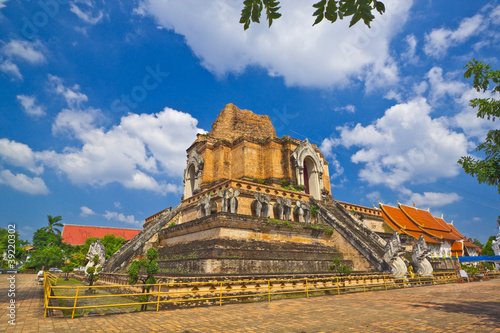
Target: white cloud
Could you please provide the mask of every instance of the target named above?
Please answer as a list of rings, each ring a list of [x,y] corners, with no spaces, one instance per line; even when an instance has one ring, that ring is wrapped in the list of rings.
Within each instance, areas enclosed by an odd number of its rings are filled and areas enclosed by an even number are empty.
[[[271,76],[282,76],[288,86],[304,86],[317,87],[348,86],[352,80],[367,80],[367,90],[398,81],[397,68],[390,55],[389,46],[392,39],[405,23],[413,1],[384,0],[388,12],[381,16],[377,14],[370,30],[361,23],[348,29],[349,19],[331,24],[325,22],[313,27],[312,2],[300,0],[289,0],[281,9],[283,16],[273,23],[273,27],[269,29],[266,23],[253,24],[246,32],[238,21],[242,7],[242,2],[229,0],[207,1],[201,0],[181,1],[143,0],[135,11],[139,14],[152,16],[162,26],[184,36],[188,45],[201,60],[202,65],[217,76],[242,73],[249,66],[255,65],[265,68]]]
[[[115,209],[116,208],[121,208],[121,203],[118,201],[114,202]]]
[[[5,3],[9,0],[0,0],[0,9],[6,7]]]
[[[37,166],[36,155],[29,146],[3,138],[0,141],[0,158],[3,162],[16,167],[21,167],[32,172],[36,174],[41,174],[43,171],[43,166]]]
[[[34,195],[41,194],[48,194],[49,191],[43,180],[41,178],[37,177],[32,178],[21,173],[14,174],[9,170],[2,170],[0,173],[0,183],[11,187],[19,191]]]
[[[0,59],[0,70],[8,75],[12,77],[12,80],[23,80],[23,77],[20,71],[18,66],[10,61],[9,59],[3,60]]]
[[[442,68],[438,67],[434,67],[427,73],[426,77],[428,80],[431,87],[429,93],[431,100],[435,101],[446,96],[455,97],[460,96],[463,92],[469,88],[465,83],[459,81],[447,80],[443,79],[443,72]]]
[[[96,215],[96,213],[91,209],[85,206],[84,206],[80,207],[81,212],[80,215],[80,216],[85,217],[91,215]]]
[[[197,127],[197,121],[191,115],[168,108],[154,114],[129,114],[121,118],[120,123],[108,129],[97,126],[104,116],[100,110],[91,108],[81,109],[81,103],[87,100],[86,95],[74,92],[80,89],[76,84],[72,89],[65,87],[59,78],[51,76],[49,80],[53,85],[53,91],[64,96],[70,108],[62,110],[55,118],[52,128],[54,135],[67,135],[79,142],[79,145],[65,147],[61,152],[50,150],[35,152],[27,145],[6,139],[0,139],[0,159],[3,163],[24,168],[40,175],[46,166],[66,175],[71,182],[78,185],[104,186],[115,181],[127,188],[152,191],[162,194],[179,193],[183,190],[179,185],[166,182],[161,178],[174,177],[179,179],[185,166],[186,150],[196,138],[196,134],[205,132]],[[25,100],[27,96],[22,96],[19,100]]]
[[[416,52],[417,40],[415,36],[416,35],[411,34],[407,36],[406,35],[405,40],[407,44],[407,48],[406,51],[401,54],[401,59],[407,63],[414,64],[418,63],[419,59],[417,55],[416,57]]]
[[[434,207],[438,207],[454,203],[462,199],[458,194],[454,193],[430,192],[424,192],[423,194],[413,193],[410,201],[414,200],[416,206]]]
[[[384,201],[382,198],[381,193],[378,191],[374,191],[367,194],[366,197],[370,202],[376,205],[378,204],[375,204],[379,201]]]
[[[49,74],[48,79],[49,77],[49,85],[54,92],[63,96],[67,103],[70,108],[80,108],[82,103],[88,101],[88,97],[84,94],[77,91],[81,88],[77,85],[75,85],[71,88],[64,86],[61,78]]]
[[[35,105],[36,101],[35,97],[33,96],[22,95],[18,95],[16,96],[21,105],[22,105],[24,112],[31,116],[37,117],[42,116],[46,114],[43,108],[44,107],[38,106],[40,105]]]
[[[462,129],[465,134],[468,138],[476,138],[483,141],[488,131],[495,128],[496,123],[477,117],[477,110],[469,106],[470,100],[474,98],[491,98],[495,96],[488,92],[478,92],[473,88],[463,82],[443,77],[443,70],[438,67],[434,67],[426,75],[430,86],[429,95],[432,103],[438,104],[449,96],[456,105],[452,108],[461,110],[448,118],[443,118],[450,126]]]
[[[102,20],[104,16],[103,11],[99,10],[94,14],[94,1],[75,1],[70,4],[70,11],[74,13],[78,18],[91,25],[94,25],[98,23]],[[80,2],[80,5],[75,4]],[[85,7],[85,9],[81,8]]]
[[[456,30],[453,30],[442,28],[432,30],[430,34],[426,34],[425,39],[424,52],[428,55],[433,57],[440,58],[444,56],[449,48],[463,43],[473,36],[480,34],[488,25],[488,20],[480,14],[475,15],[475,16],[464,19]]]
[[[372,185],[382,184],[396,190],[406,183],[430,182],[442,177],[453,177],[459,173],[458,158],[466,154],[468,143],[465,135],[451,131],[446,127],[446,123],[439,119],[430,118],[431,107],[424,98],[417,98],[407,103],[397,104],[386,111],[384,115],[374,123],[365,127],[359,124],[352,128],[348,126],[339,127],[341,137],[334,139],[330,139],[333,145],[342,145],[348,148],[353,147],[361,148],[351,157],[352,162],[365,165],[359,173],[360,179],[365,181]]]
[[[114,220],[130,224],[136,225],[140,225],[142,223],[139,221],[135,220],[135,218],[132,214],[127,216],[122,213],[121,213],[106,211],[106,212],[103,216],[108,220]]]
[[[156,180],[156,176],[163,174],[170,176],[181,176],[185,164],[185,149],[196,139],[196,133],[204,131],[196,127],[198,121],[187,114],[166,107],[163,111],[155,114],[130,114],[122,118],[120,124],[113,127],[107,131],[95,126],[96,118],[100,117],[100,110],[90,109],[90,112],[65,109],[57,116],[53,126],[54,133],[62,133],[69,134],[83,143],[82,148],[68,147],[61,153],[46,151],[39,154],[45,164],[65,173],[74,184],[89,184],[95,186],[102,186],[117,181],[127,188],[148,190],[163,194],[170,193],[180,193],[180,186]]]
[[[499,5],[492,10],[491,10],[490,14],[490,18],[493,24],[500,24],[500,5]]]
[[[2,51],[6,56],[10,58],[22,60],[27,62],[31,64],[38,64],[42,63],[46,61],[46,59],[42,52],[45,49],[40,41],[36,41],[32,42],[19,40],[11,40],[2,47]]]
[[[333,111],[334,110],[336,112],[340,112],[345,111],[349,113],[355,113],[356,109],[355,105],[349,104],[348,105],[340,107],[334,107]]]

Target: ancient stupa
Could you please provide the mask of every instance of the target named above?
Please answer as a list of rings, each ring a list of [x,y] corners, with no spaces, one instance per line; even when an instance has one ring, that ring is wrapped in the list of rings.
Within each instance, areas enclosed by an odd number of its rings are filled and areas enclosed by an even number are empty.
[[[278,138],[269,117],[240,109],[233,104],[228,104],[220,113],[207,134],[198,134],[197,138],[187,150],[187,160],[184,176],[184,192],[178,207],[166,209],[147,218],[143,231],[128,243],[107,262],[105,269],[110,272],[126,267],[127,263],[153,246],[158,248],[160,256],[159,266],[165,272],[197,274],[314,273],[328,272],[333,258],[341,258],[344,264],[356,271],[381,270],[394,271],[393,261],[397,260],[398,248],[393,246],[389,254],[384,249],[386,242],[363,224],[359,217],[334,200],[330,192],[328,163],[318,147],[306,139],[302,141],[286,136]]]

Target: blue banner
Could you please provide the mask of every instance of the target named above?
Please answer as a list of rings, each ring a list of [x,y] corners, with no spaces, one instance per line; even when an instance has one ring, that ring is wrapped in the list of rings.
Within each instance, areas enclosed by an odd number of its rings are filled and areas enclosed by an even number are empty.
[[[469,256],[467,257],[459,257],[459,262],[484,262],[499,261],[500,263],[500,256]]]

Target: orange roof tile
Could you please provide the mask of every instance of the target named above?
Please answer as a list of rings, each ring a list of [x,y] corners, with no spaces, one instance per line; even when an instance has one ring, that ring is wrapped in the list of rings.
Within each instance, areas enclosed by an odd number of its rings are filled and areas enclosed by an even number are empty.
[[[463,246],[462,242],[458,241],[456,242],[454,242],[451,247],[452,252],[455,251],[463,251]]]
[[[427,243],[434,243],[438,244],[442,243],[436,240],[435,240],[428,235],[420,228],[407,217],[400,209],[393,207],[380,204],[380,208],[382,209],[382,215],[387,223],[392,227],[401,232],[409,235],[417,239],[422,235]]]
[[[408,218],[414,222],[420,227],[424,229],[429,234],[438,238],[455,241],[462,239],[452,234],[450,228],[444,225],[434,218],[428,211],[415,208],[399,204],[401,210]]]
[[[451,224],[447,224],[451,229],[451,233],[456,236],[461,238],[462,239],[467,239]]]
[[[112,228],[108,227],[80,226],[78,225],[64,225],[63,229],[62,236],[64,242],[73,245],[82,245],[88,237],[95,237],[102,238],[106,234],[113,234],[118,237],[119,236],[129,240],[139,233],[142,230],[138,229]]]
[[[465,237],[464,241],[464,245],[469,248],[474,248],[480,251],[481,249],[480,247],[471,242],[467,239]]]

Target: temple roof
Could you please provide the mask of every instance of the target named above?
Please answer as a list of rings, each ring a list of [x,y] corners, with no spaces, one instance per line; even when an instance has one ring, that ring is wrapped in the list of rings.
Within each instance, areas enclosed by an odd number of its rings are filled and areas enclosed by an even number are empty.
[[[399,206],[402,212],[411,220],[421,228],[425,230],[429,234],[437,238],[444,239],[452,241],[460,240],[461,238],[452,234],[450,228],[444,225],[430,214],[427,210],[423,210],[408,206],[402,205],[400,204]]]
[[[440,244],[441,242],[434,239],[423,230],[409,218],[405,215],[403,211],[398,208],[380,204],[380,208],[382,209],[382,215],[387,223],[394,229],[401,233],[407,234],[417,239],[422,235],[427,243],[431,243]]]
[[[212,125],[212,129],[208,134],[209,137],[217,139],[223,139],[232,141],[240,137],[251,137],[260,139],[271,138],[277,138],[276,133],[269,116],[265,115],[258,115],[249,110],[242,110],[233,104],[231,103],[226,105]]]
[[[100,227],[89,226],[73,225],[64,225],[62,234],[63,242],[73,245],[82,245],[88,237],[96,237],[101,238],[107,234],[113,234],[117,237],[120,236],[128,240],[129,240],[139,233],[142,230],[138,229],[128,229],[120,228]]]

